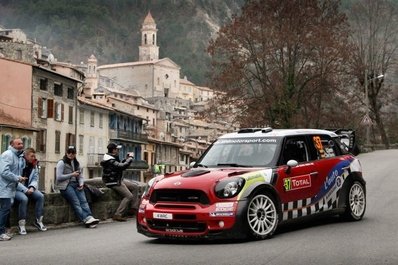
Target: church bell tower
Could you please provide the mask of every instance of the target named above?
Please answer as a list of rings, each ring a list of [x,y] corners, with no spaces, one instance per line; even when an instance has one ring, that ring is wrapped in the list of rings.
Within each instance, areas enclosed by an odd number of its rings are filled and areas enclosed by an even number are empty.
[[[159,58],[159,48],[156,43],[157,41],[157,30],[155,22],[150,12],[149,11],[142,25],[141,32],[141,44],[139,47],[139,61],[149,61],[158,60]]]

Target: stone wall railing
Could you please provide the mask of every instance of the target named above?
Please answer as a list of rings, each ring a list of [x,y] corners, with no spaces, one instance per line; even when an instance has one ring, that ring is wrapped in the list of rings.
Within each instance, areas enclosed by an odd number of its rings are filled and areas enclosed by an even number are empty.
[[[53,193],[45,194],[44,214],[43,221],[44,224],[49,226],[53,225],[55,226],[73,222],[79,223],[73,210],[67,201],[63,198],[59,192],[57,193]],[[88,200],[94,217],[102,220],[106,220],[112,217],[120,203],[121,199],[120,195],[111,189],[105,187],[100,178],[86,180],[86,183],[99,188],[103,193],[100,198],[96,199],[87,196],[87,200]],[[28,208],[27,226],[33,225],[35,216],[34,211],[34,202],[30,200]],[[18,222],[17,216],[18,214],[17,205],[12,208],[10,220],[11,226],[16,226]],[[135,182],[139,184],[138,199],[140,198],[145,187],[145,183]]]

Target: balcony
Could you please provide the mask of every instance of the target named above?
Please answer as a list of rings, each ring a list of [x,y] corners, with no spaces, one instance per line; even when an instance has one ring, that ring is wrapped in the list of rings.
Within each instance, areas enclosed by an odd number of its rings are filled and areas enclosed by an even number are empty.
[[[147,144],[148,142],[148,134],[136,133],[129,131],[114,130],[110,130],[110,139],[117,139],[134,142],[138,143]]]
[[[103,159],[104,154],[94,153],[88,153],[87,156],[87,167],[91,168],[96,167],[101,167],[100,163]]]

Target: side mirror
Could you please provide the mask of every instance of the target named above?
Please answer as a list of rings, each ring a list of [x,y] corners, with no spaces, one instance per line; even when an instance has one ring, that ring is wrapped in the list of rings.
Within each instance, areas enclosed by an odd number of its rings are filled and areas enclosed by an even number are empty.
[[[189,164],[189,168],[192,168],[195,164],[197,162],[192,162]]]
[[[291,170],[292,167],[296,167],[298,165],[298,161],[294,160],[290,160],[287,162],[287,166],[288,166],[286,170],[285,171],[286,174],[290,174]]]

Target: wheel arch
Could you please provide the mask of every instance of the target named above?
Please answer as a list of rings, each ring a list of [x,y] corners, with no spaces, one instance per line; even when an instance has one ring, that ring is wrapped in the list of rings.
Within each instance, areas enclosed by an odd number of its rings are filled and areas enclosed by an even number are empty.
[[[281,203],[280,199],[276,190],[271,184],[263,183],[259,183],[256,185],[254,185],[244,191],[243,195],[241,197],[246,199],[249,200],[255,195],[261,193],[267,192],[271,194],[271,195],[275,201],[275,206],[277,210],[279,216],[279,220],[281,220],[282,214],[282,210]]]
[[[339,208],[345,208],[346,206],[347,197],[351,186],[355,181],[357,181],[362,184],[363,187],[366,194],[366,181],[364,180],[361,172],[351,172],[346,179],[340,191],[339,192],[339,200],[338,204]]]

